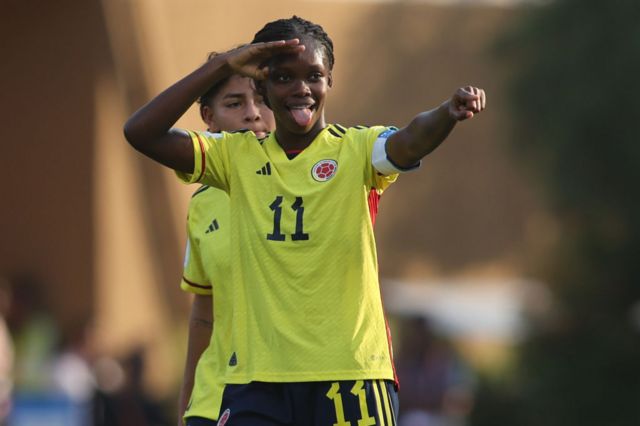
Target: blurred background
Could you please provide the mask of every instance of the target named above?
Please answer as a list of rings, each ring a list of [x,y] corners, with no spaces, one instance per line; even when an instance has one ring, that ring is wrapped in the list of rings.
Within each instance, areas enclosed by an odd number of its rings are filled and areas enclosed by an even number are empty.
[[[175,425],[177,398],[185,358],[189,296],[179,291],[187,204],[194,187],[183,186],[170,173],[133,151],[124,140],[121,127],[128,116],[153,96],[203,62],[208,52],[224,50],[249,40],[267,21],[296,14],[322,25],[335,42],[334,84],[327,106],[327,120],[345,125],[404,125],[418,112],[440,104],[459,86],[473,84],[486,89],[490,107],[476,120],[460,125],[445,144],[383,195],[376,228],[383,292],[392,327],[401,391],[401,426],[588,425],[640,425],[640,193],[640,104],[633,95],[640,70],[640,3],[636,0],[459,1],[311,0],[304,1],[106,0],[0,0],[1,153],[0,171],[0,424],[13,426],[102,425]],[[195,108],[178,123],[181,128],[203,128]]]

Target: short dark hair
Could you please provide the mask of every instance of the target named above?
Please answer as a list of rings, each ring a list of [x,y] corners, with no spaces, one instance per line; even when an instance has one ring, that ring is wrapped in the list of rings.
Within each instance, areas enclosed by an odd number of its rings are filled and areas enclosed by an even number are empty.
[[[199,97],[197,102],[199,103],[201,108],[206,105],[210,105],[211,102],[222,86],[223,87],[228,81],[230,77],[229,76],[217,82],[212,86],[203,94]],[[207,62],[221,54],[218,52],[210,52],[207,56]]]

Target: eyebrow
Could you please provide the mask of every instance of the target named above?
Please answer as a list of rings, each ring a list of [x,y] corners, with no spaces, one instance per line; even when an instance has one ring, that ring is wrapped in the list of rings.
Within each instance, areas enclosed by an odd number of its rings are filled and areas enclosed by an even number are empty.
[[[244,94],[242,93],[229,93],[224,96],[223,95],[223,99],[236,98],[243,98],[244,96]]]

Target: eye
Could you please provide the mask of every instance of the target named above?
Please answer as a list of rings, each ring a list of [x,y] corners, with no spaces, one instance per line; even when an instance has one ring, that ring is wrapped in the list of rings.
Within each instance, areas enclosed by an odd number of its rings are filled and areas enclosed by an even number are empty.
[[[241,107],[241,103],[236,101],[237,102],[230,102],[226,104],[225,105],[226,108],[233,109],[237,109]]]
[[[290,81],[291,79],[291,77],[289,75],[285,74],[276,74],[273,76],[273,80],[278,83],[285,83]]]
[[[318,72],[313,72],[309,77],[309,81],[314,82],[320,81],[324,76],[322,73]]]

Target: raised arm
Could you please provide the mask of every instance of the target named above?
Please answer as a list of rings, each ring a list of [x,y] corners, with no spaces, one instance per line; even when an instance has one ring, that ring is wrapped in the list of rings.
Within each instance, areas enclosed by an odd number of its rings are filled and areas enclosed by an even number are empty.
[[[291,40],[251,44],[216,56],[164,91],[132,115],[124,125],[124,133],[127,140],[135,149],[166,166],[182,172],[191,173],[194,168],[193,148],[187,132],[171,128],[176,122],[201,95],[218,82],[232,74],[236,73],[258,79],[265,79],[267,70],[262,65],[265,59],[272,55],[280,53],[294,53],[304,49],[297,39]]]
[[[452,97],[435,109],[418,114],[408,125],[388,138],[386,149],[388,157],[397,165],[401,167],[411,167],[436,148],[445,140],[458,121],[462,121],[471,118],[486,107],[486,97],[483,90],[475,87],[469,86],[456,90]]]

